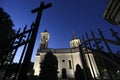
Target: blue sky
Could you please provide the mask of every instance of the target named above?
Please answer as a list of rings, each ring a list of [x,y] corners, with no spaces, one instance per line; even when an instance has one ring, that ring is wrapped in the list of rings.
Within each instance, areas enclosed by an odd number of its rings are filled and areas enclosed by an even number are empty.
[[[111,27],[117,31],[120,31],[120,29],[118,26],[114,26],[106,21],[103,17],[103,14],[107,4],[108,0],[6,0],[0,0],[0,7],[2,7],[11,17],[15,26],[14,27],[15,30],[18,30],[18,28],[23,28],[25,24],[30,25],[34,20],[35,22],[36,14],[31,14],[31,10],[37,8],[40,4],[43,1],[46,3],[44,4],[51,3],[52,3],[52,7],[48,9],[44,10],[42,17],[40,26],[36,41],[36,42],[33,54],[32,61],[34,61],[35,53],[36,55],[36,50],[38,49],[40,41],[40,33],[46,29],[47,29],[50,34],[49,47],[52,48],[69,48],[69,42],[72,38],[72,32],[74,32],[77,36],[79,38],[87,32],[90,34],[90,30],[93,30],[96,34],[98,37],[97,28],[100,28],[103,32],[107,38],[111,38],[111,36],[109,30]],[[118,47],[116,48],[114,48],[114,50],[118,50],[120,48]],[[20,56],[19,53],[18,56]],[[17,58],[16,60],[18,60]]]

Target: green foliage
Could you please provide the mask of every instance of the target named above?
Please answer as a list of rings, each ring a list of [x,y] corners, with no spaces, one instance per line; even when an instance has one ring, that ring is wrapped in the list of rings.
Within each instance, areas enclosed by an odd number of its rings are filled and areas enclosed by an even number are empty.
[[[5,44],[6,44],[9,37],[11,35],[14,33],[14,30],[12,29],[13,25],[13,23],[11,19],[10,18],[9,14],[5,12],[1,7],[0,9],[0,48],[2,48],[6,46]]]
[[[57,72],[58,67],[58,63],[56,55],[55,57],[52,52],[48,52],[45,56],[44,60],[41,62],[41,66],[39,67],[41,67],[40,76],[40,80],[57,80],[57,76],[58,70]]]
[[[10,36],[14,36],[16,34],[14,29],[12,28],[14,25],[11,19],[10,18],[9,14],[5,12],[1,7],[0,10],[0,68],[2,64],[3,66],[7,61],[8,63],[8,58],[9,60],[11,55],[9,51],[8,53],[7,50],[11,48],[13,46],[12,41],[13,40],[9,40]]]
[[[75,80],[85,80],[83,71],[78,63],[76,66],[75,76]]]

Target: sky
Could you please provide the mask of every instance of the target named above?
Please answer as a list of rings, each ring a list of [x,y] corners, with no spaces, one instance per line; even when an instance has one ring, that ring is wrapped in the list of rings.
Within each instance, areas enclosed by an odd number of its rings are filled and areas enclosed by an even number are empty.
[[[37,14],[36,13],[32,14],[31,11],[32,10],[38,7],[40,7],[39,6],[41,2],[45,2],[45,4],[52,3],[52,7],[49,8],[44,10],[43,13],[40,24],[40,26],[37,37],[36,42],[33,53],[32,60],[33,61],[34,61],[35,55],[40,43],[40,33],[47,29],[50,34],[49,47],[50,48],[68,48],[70,47],[69,43],[72,38],[72,34],[73,32],[78,36],[76,37],[81,38],[87,31],[89,35],[90,34],[90,30],[93,30],[97,37],[98,35],[97,28],[100,28],[103,32],[103,34],[107,37],[105,38],[113,39],[111,36],[109,29],[112,28],[118,32],[120,31],[120,27],[113,25],[108,22],[103,18],[103,14],[105,10],[108,0],[0,0],[0,8],[1,6],[4,10],[6,12],[10,15],[13,22],[15,26],[13,27],[16,31],[17,30],[20,28],[24,29],[22,28],[27,24],[29,27],[33,21],[34,23]],[[114,51],[120,50],[119,47],[120,49],[119,45],[118,47],[114,48]],[[20,56],[19,51],[18,54],[15,56],[18,57],[14,60],[17,61],[19,56]]]

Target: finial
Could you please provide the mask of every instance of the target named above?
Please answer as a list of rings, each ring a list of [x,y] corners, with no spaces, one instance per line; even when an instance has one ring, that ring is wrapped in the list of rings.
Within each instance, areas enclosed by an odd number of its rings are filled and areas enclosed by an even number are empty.
[[[44,32],[48,32],[46,28]]]
[[[77,38],[75,33],[73,32],[72,31],[73,35],[73,39],[76,39]]]

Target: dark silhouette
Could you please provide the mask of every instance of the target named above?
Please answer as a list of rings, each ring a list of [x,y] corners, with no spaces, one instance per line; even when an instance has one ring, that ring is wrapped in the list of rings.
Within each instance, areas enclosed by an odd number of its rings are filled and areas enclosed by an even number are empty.
[[[35,79],[34,78],[34,69],[33,71],[34,62],[30,62],[30,64],[27,75],[27,80],[37,80]]]
[[[1,41],[0,45],[1,43],[0,47],[5,46],[3,43],[5,43],[8,38],[10,34],[13,30],[12,27],[13,27],[13,23],[11,19],[10,18],[9,14],[5,12],[1,7],[0,9],[0,43]]]
[[[12,35],[14,32],[13,28],[12,30],[13,24],[13,23],[11,19],[10,18],[9,14],[5,12],[1,7],[0,9],[0,49],[4,47],[6,47],[6,45],[5,45],[10,35]]]
[[[66,71],[66,69],[64,67],[62,70],[62,78],[65,79],[67,78]]]
[[[12,28],[14,25],[11,19],[10,18],[9,14],[5,12],[1,7],[0,10],[0,63],[2,58],[3,60],[3,57],[8,56],[8,58],[9,60],[11,55],[9,53],[5,53],[5,51],[6,51],[11,47],[13,46],[12,41],[8,40],[8,39],[16,34],[14,29]],[[9,62],[7,61],[3,61],[5,62],[0,64],[2,65],[6,62]]]
[[[34,24],[34,28],[31,34],[30,40],[27,48],[25,54],[22,66],[21,67],[18,77],[18,80],[27,80],[26,77],[27,79],[26,75],[27,77],[28,68],[30,64],[30,61],[32,56],[33,50],[35,43],[38,31],[41,19],[43,10],[48,8],[52,6],[52,4],[50,3],[45,5],[44,2],[41,2],[40,6],[37,8],[32,10],[31,12],[33,13],[37,13],[36,19]]]
[[[76,66],[75,76],[75,80],[85,80],[83,71],[78,63]]]
[[[57,72],[58,66],[58,61],[56,56],[54,56],[52,52],[47,52],[47,53],[44,58],[44,59],[41,63],[40,69],[41,68],[40,74],[39,77],[40,75],[40,80],[57,80],[57,76],[58,70]]]

